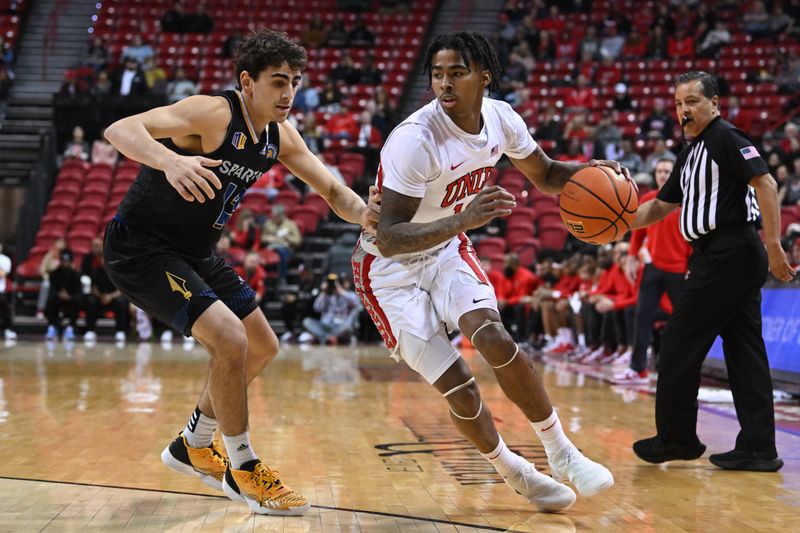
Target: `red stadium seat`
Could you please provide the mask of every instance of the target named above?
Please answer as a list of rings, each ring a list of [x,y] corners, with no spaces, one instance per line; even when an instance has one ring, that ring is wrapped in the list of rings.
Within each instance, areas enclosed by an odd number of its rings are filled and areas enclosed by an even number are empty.
[[[287,211],[291,208],[300,203],[300,194],[296,191],[292,189],[285,189],[280,191],[279,191],[273,200],[273,204],[283,205]]]
[[[478,242],[475,247],[479,257],[486,257],[499,254],[504,254],[506,250],[506,242],[503,238],[497,237],[485,237]]]
[[[300,226],[301,224],[304,229],[304,234],[316,232],[320,220],[320,216],[317,210],[313,206],[303,205],[297,205],[288,210],[288,216]]]
[[[518,255],[520,264],[527,267],[534,265],[541,245],[538,239],[531,237],[530,238],[518,241],[512,246],[510,243],[510,249]]]
[[[321,219],[326,219],[329,215],[331,210],[328,204],[322,196],[314,192],[307,192],[303,201],[303,205],[305,205],[314,208],[317,212]]]

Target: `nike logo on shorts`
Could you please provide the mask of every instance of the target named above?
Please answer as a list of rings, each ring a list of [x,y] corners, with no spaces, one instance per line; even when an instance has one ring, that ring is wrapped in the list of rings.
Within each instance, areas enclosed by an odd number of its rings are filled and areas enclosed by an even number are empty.
[[[473,298],[473,304],[475,304],[484,301],[489,300],[489,298],[487,298],[477,299]]]

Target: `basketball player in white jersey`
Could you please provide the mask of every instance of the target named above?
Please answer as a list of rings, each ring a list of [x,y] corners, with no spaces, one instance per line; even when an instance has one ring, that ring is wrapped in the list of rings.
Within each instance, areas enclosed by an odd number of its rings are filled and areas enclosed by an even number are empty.
[[[569,481],[582,496],[591,496],[613,486],[613,476],[605,467],[584,457],[565,435],[540,379],[502,324],[494,292],[464,232],[511,213],[515,197],[498,186],[486,187],[492,168],[504,152],[538,189],[557,194],[570,176],[585,166],[551,161],[531,137],[522,119],[507,103],[484,98],[484,91],[496,89],[501,67],[487,38],[475,32],[457,32],[436,37],[426,52],[425,64],[436,99],[407,118],[391,133],[382,151],[377,183],[383,192],[377,239],[363,234],[352,260],[357,291],[396,360],[401,358],[439,391],[448,402],[454,424],[494,466],[509,486],[543,511],[567,510],[575,501],[575,492],[560,481]],[[523,411],[544,445],[554,478],[539,473],[530,462],[509,450],[495,428],[488,408],[482,402],[475,378],[446,335],[457,328],[469,339],[493,368],[504,393]],[[606,165],[622,173],[618,162],[594,160],[591,165]]]

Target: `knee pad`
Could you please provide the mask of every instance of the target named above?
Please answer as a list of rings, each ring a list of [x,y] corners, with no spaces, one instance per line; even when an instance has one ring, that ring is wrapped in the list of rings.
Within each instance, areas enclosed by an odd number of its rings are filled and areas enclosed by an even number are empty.
[[[493,326],[496,328],[500,328],[503,333],[505,330],[503,324],[500,322],[494,321],[487,320],[472,334],[471,341],[474,346],[478,346],[475,343],[475,339],[480,332],[486,328]],[[515,342],[515,350],[512,356],[504,363],[498,366],[490,365],[493,369],[497,369],[502,368],[510,364],[517,356],[519,352],[519,347]]]
[[[469,379],[469,380],[462,384],[454,387],[442,395],[445,398],[453,394],[474,384],[476,380],[474,376]],[[482,411],[482,401],[480,401],[477,412],[474,416],[462,416],[457,413],[450,406],[450,410],[453,415],[454,416],[462,420],[473,420],[477,419],[480,415]]]

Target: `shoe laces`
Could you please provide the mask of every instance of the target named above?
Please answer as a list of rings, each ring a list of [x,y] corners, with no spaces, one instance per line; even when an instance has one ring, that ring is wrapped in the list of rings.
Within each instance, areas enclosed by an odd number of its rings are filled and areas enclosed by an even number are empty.
[[[278,470],[272,470],[267,466],[262,463],[260,463],[255,466],[253,473],[253,480],[259,485],[266,491],[267,491],[274,487],[279,488],[281,487],[281,482],[278,476]]]

